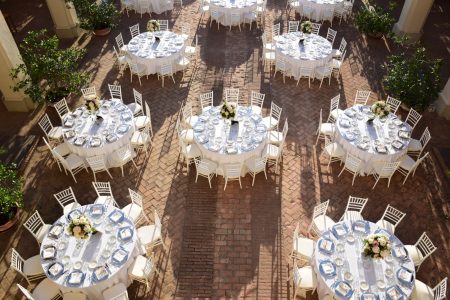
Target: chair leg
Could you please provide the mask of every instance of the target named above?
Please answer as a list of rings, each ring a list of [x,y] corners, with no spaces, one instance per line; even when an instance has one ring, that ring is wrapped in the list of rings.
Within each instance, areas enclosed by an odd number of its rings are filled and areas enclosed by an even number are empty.
[[[380,178],[379,176],[376,180],[375,184],[373,185],[372,189],[374,189],[378,182]]]
[[[353,176],[352,185],[353,187],[355,179],[357,175],[356,171]]]
[[[239,178],[239,182],[241,190],[242,189],[241,178],[240,176]]]
[[[228,182],[228,178],[225,178],[224,192],[226,190],[227,182]]]

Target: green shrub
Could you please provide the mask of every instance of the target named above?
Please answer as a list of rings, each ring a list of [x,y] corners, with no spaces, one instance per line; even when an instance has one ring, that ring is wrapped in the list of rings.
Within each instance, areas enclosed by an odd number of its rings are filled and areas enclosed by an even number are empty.
[[[23,207],[24,202],[23,199],[22,186],[23,180],[18,174],[14,166],[8,166],[0,162],[0,215],[10,219],[14,216],[16,208]]]
[[[80,27],[86,30],[97,30],[101,29],[112,28],[116,26],[120,13],[117,9],[114,3],[110,0],[102,0],[98,3],[97,1],[93,0],[70,0],[74,4],[77,15],[80,21]]]
[[[363,6],[358,12],[355,17],[355,21],[357,26],[360,31],[369,35],[374,36],[380,37],[390,32],[393,26],[395,19],[391,16],[391,12],[395,5],[391,4],[388,10],[384,11],[381,7],[375,6]]]

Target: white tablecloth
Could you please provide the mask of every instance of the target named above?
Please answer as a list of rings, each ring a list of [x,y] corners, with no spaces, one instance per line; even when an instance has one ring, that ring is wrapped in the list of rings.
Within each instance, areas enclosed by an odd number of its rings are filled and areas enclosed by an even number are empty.
[[[133,0],[131,1],[132,5],[132,8],[139,13],[151,13],[153,12],[157,14],[160,14],[166,11],[172,10],[173,8],[173,0]],[[140,3],[146,3],[144,4],[150,3],[150,9],[145,9],[143,8],[148,6],[146,4],[141,7]]]
[[[300,32],[292,32],[290,33],[286,33],[276,39],[276,53],[275,57],[277,61],[281,59],[286,62],[287,72],[287,76],[292,76],[297,79],[299,75],[299,67],[308,63],[314,64],[315,67],[322,66],[329,62],[332,58],[332,44],[325,38],[315,34],[305,35]],[[301,36],[305,38],[303,44],[299,44]]]
[[[397,118],[394,114],[390,114],[383,123],[377,118],[373,121],[373,125],[367,124],[367,118],[370,113],[370,106],[365,106],[357,105],[347,109],[343,113],[339,115],[336,123],[337,127],[336,141],[344,148],[344,150],[359,158],[363,161],[362,175],[372,173],[373,166],[374,162],[385,161],[393,162],[399,160],[407,151],[410,138],[403,138],[399,137],[399,131],[405,131],[409,134],[411,127]],[[386,145],[386,153],[381,153],[376,150],[378,141],[382,147]],[[365,144],[368,149],[362,149]]]
[[[402,242],[395,236],[384,230],[379,228],[375,223],[367,222],[367,233],[359,232],[355,230],[351,222],[339,222],[334,226],[339,226],[346,225],[349,233],[338,238],[331,230],[324,233],[316,244],[315,253],[312,260],[318,279],[318,294],[320,300],[326,293],[338,297],[335,299],[347,299],[342,297],[337,296],[333,286],[338,281],[346,281],[351,285],[354,291],[352,299],[359,299],[359,294],[367,292],[371,292],[380,296],[380,299],[389,299],[384,295],[389,288],[397,285],[402,293],[406,296],[405,300],[410,296],[414,285],[414,280],[411,280],[411,284],[402,283],[398,278],[397,271],[402,267],[409,269],[415,278],[415,271],[414,264],[408,255],[406,259],[396,258],[394,254],[387,259],[375,260],[370,258],[366,258],[362,253],[363,245],[363,240],[367,235],[375,233],[380,233],[390,237],[391,246],[399,249],[403,247]],[[325,276],[321,271],[319,267],[320,263],[326,261],[332,261],[335,265],[336,271],[336,275]],[[334,250],[329,255],[320,249],[319,245],[323,239],[331,240],[334,244]],[[361,291],[360,287],[362,282],[366,282],[369,287],[369,291]],[[351,273],[352,278],[346,280],[344,274],[347,272]],[[338,258],[343,261],[342,267],[335,264]],[[354,237],[354,241],[350,243],[346,237]],[[387,276],[386,270],[390,271],[392,276]],[[384,282],[384,287],[378,281]]]
[[[261,121],[262,119],[260,115],[254,114],[250,108],[238,106],[235,119],[240,123],[232,125],[220,116],[220,112],[221,106],[210,109],[199,116],[199,120],[194,126],[194,139],[201,151],[203,157],[217,163],[219,167],[218,173],[223,175],[222,164],[233,163],[239,163],[243,164],[246,159],[255,156],[260,156],[263,149],[266,144],[267,136],[267,129]],[[244,177],[247,171],[243,165],[242,174]],[[232,151],[233,154],[227,153]]]
[[[179,35],[169,31],[161,31],[152,33],[148,32],[142,33],[130,40],[126,50],[128,58],[136,61],[139,65],[145,66],[145,70],[144,74],[146,75],[159,73],[162,65],[171,63],[175,71],[175,62],[183,55],[185,46],[183,38]],[[160,41],[156,43],[155,36],[159,37]]]
[[[104,119],[100,122],[96,122],[96,115],[89,114],[84,106],[80,107],[64,120],[63,138],[72,152],[83,158],[99,155],[104,155],[107,161],[108,167],[116,167],[122,164],[116,161],[115,151],[129,143],[132,135],[135,130],[132,112],[128,107],[119,101],[101,101],[102,105],[97,114]],[[99,144],[95,143],[99,140]]]
[[[100,216],[91,216],[91,210],[97,205],[87,205],[77,209],[78,212],[88,217],[93,225],[99,232],[85,240],[81,243],[73,237],[66,234],[66,227],[69,222],[69,217],[77,214],[75,210],[61,217],[56,221],[43,241],[41,247],[41,260],[42,266],[47,276],[56,283],[63,292],[75,291],[82,292],[87,295],[89,299],[103,299],[102,295],[102,291],[120,282],[124,283],[127,287],[130,283],[128,277],[127,268],[131,265],[135,257],[139,254],[139,250],[135,228],[132,221],[125,216],[117,223],[112,222],[109,217],[113,213],[122,211],[112,206],[103,206],[105,212]],[[76,270],[77,263],[81,267],[80,269],[85,275],[84,279],[81,284],[77,286],[70,285],[68,278],[72,272]],[[93,273],[95,269],[104,266],[109,274],[106,279],[97,282]],[[55,263],[60,263],[64,268],[60,275],[53,277],[49,274],[48,269]],[[52,245],[57,248],[55,258],[45,260],[43,256],[43,250]],[[125,241],[122,241],[119,237],[119,230],[126,227],[130,228],[133,232],[133,236]],[[112,259],[118,255],[114,253],[119,249],[123,249],[128,255],[121,263],[117,263]],[[58,235],[52,236],[52,230],[61,224],[63,231]]]
[[[300,5],[302,6],[306,5],[312,7],[313,11],[311,17],[313,20],[320,21],[322,20],[323,12],[328,9],[333,10],[337,9],[338,7],[342,7],[344,3],[344,0],[299,0]],[[300,7],[296,9],[299,14],[301,14],[301,9]]]
[[[232,24],[231,15],[234,14],[240,14],[240,23],[244,23],[244,15],[248,13],[256,11],[257,0],[211,0],[210,5],[210,10],[216,10],[223,14],[222,18],[220,19],[220,23],[225,26],[234,25],[238,24]]]

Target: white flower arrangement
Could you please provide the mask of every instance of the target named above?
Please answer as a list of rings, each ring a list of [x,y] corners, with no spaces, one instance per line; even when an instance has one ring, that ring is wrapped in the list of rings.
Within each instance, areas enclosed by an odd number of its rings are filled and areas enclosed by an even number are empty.
[[[368,236],[363,240],[364,244],[363,251],[364,255],[375,259],[383,259],[391,254],[391,245],[388,237],[384,235],[380,234],[373,234]]]
[[[96,96],[91,99],[87,99],[85,103],[85,106],[90,113],[94,113],[98,111],[100,108],[100,102],[98,96]]]
[[[383,118],[389,115],[390,111],[390,105],[383,101],[378,101],[374,103],[371,108],[372,113],[380,118]]]
[[[222,105],[222,107],[220,113],[223,118],[226,119],[233,119],[235,116],[236,112],[236,108],[234,104],[230,104],[226,102]]]
[[[67,227],[67,230],[68,234],[76,238],[77,239],[86,239],[88,238],[90,234],[95,234],[97,231],[92,225],[90,221],[86,216],[82,215],[79,216],[75,217],[71,220],[71,221]]]
[[[147,31],[150,32],[159,31],[160,29],[160,24],[157,20],[151,19],[153,20],[149,20],[147,24]]]
[[[305,34],[311,34],[312,30],[312,23],[309,21],[305,21],[300,24],[300,28],[301,32],[303,32]]]

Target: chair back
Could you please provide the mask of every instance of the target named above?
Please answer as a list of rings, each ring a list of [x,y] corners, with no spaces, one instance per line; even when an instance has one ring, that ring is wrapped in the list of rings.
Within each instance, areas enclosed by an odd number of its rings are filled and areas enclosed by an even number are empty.
[[[156,210],[154,210],[154,217],[155,227],[159,229],[163,228],[162,227],[161,219],[160,218]]]
[[[237,106],[239,99],[239,89],[231,88],[226,88],[225,91],[225,101],[229,103],[235,103]]]
[[[314,34],[319,35],[320,27],[321,29],[321,24],[317,23],[312,23],[312,32],[310,33]]]
[[[415,245],[422,254],[423,258],[422,260],[424,260],[428,257],[435,251],[436,251],[437,247],[433,244],[431,240],[426,233],[427,232],[424,232],[416,243]]]
[[[298,31],[299,23],[301,22],[297,21],[289,21],[288,24],[288,33],[292,32],[296,32]]]
[[[83,88],[81,90],[83,97],[84,98],[87,100],[91,99],[97,96],[96,91],[96,89],[94,85],[93,87]]]
[[[161,66],[160,74],[163,76],[167,75],[171,75],[173,74],[173,70],[172,65],[173,64],[167,63]]]
[[[141,195],[137,192],[129,188],[128,189],[129,193],[132,203],[137,205],[141,207],[143,207],[143,199]]]
[[[410,171],[414,172],[415,170],[423,161],[429,154],[429,152],[426,153],[421,157],[417,160],[415,162]]]
[[[68,113],[69,113],[69,109],[65,98],[63,98],[63,99],[55,103],[55,108],[61,120],[63,121],[63,116]]]
[[[200,93],[199,99],[200,97],[200,102],[202,109],[203,110],[209,107],[213,107],[213,91],[205,93],[201,94]]]
[[[241,171],[242,165],[239,163],[232,163],[230,164],[225,164],[224,167],[224,173],[225,177],[230,178],[239,178],[241,175]]]
[[[327,36],[326,38],[331,44],[333,46],[336,35],[337,35],[337,31],[330,28],[328,28]],[[333,15],[334,14],[330,15],[333,16]]]
[[[387,221],[393,225],[394,227],[395,228],[402,220],[406,215],[406,214],[399,210],[389,204],[388,204],[385,210],[381,219]]]
[[[407,123],[414,129],[415,127],[422,117],[419,113],[412,108],[411,108],[408,114],[406,119],[406,123]]]
[[[438,284],[433,288],[434,300],[441,300],[446,298],[447,284],[448,278],[446,277]]]
[[[27,276],[25,275],[23,270],[24,266],[24,260],[18,252],[13,248],[12,247],[11,258],[11,262],[10,267],[18,272],[23,276],[26,278]]]
[[[356,93],[354,101],[354,105],[358,105],[356,104],[362,105],[366,105],[371,93],[371,91],[359,90],[357,90]]]
[[[160,31],[168,31],[169,29],[169,25],[168,20],[158,20],[158,21],[160,25]]]
[[[129,27],[129,28],[132,39],[133,38],[140,34],[140,32],[139,23],[136,24]]]
[[[314,75],[315,68],[314,64],[302,64],[299,69],[299,76],[301,77],[305,77],[312,78]]]
[[[256,106],[261,108],[262,109],[265,97],[265,94],[254,91],[251,91],[251,106]]]
[[[53,126],[47,114],[45,114],[41,119],[39,122],[39,125],[46,135],[47,136],[49,132],[53,127]]]
[[[133,88],[133,92],[135,103],[141,107],[142,107],[142,94]]]
[[[230,23],[234,25],[240,24],[241,20],[241,15],[237,13],[231,13],[230,18]]]
[[[146,260],[146,262],[143,271],[144,277],[148,278],[152,275],[153,271],[154,271],[155,265],[151,257],[148,257]]]
[[[348,202],[345,210],[346,212],[349,211],[356,211],[361,213],[368,201],[368,198],[363,198],[351,196],[349,196]]]
[[[330,112],[329,116],[328,121],[330,121],[331,113],[331,112],[335,110],[338,111],[339,104],[340,100],[340,94],[336,95],[338,96],[333,97],[330,101]]]
[[[422,149],[426,147],[431,138],[431,133],[430,135],[429,129],[430,128],[426,127],[420,139],[420,143],[422,147]]]
[[[45,224],[40,215],[38,211],[36,210],[27,220],[24,224],[24,226],[36,239],[38,233]]]
[[[107,196],[111,197],[113,196],[111,187],[110,182],[92,182],[94,188],[98,196],[98,197],[103,196]]]
[[[288,118],[286,118],[284,123],[282,132],[283,140],[283,142],[286,138],[288,130]]]
[[[388,96],[386,102],[387,105],[389,105],[390,111],[391,113],[396,114],[396,113],[398,109],[402,102],[390,96]]]
[[[63,209],[67,205],[74,202],[77,203],[77,201],[74,193],[71,187],[70,187],[55,194],[54,195],[55,199],[56,199]]]
[[[315,206],[313,212],[312,220],[320,216],[322,216],[326,215],[328,209],[329,203],[330,200],[328,200]]]
[[[378,174],[380,177],[381,178],[388,178],[392,176],[397,169],[400,164],[400,161],[396,161],[398,162],[381,162],[379,163],[383,165],[382,166],[378,173]]]
[[[94,172],[106,170],[107,168],[104,156],[102,155],[96,155],[98,156],[87,157],[86,159],[90,167]]]
[[[275,62],[275,66],[276,70],[279,70],[283,72],[286,72],[287,68],[287,65],[285,60],[283,59],[277,59]]]
[[[142,76],[142,70],[140,69],[139,68],[136,61],[132,60],[127,60],[128,64],[129,67],[132,74],[137,74],[138,76]]]
[[[280,23],[277,23],[273,25],[272,30],[272,40],[275,36],[279,36],[280,35],[280,31],[281,27]]]
[[[51,151],[52,154],[55,158],[56,159],[61,163],[66,170],[71,170],[69,171],[73,170],[71,168],[68,164],[64,157],[63,157],[57,152],[53,149]]]
[[[280,118],[281,118],[282,108],[280,107],[272,101],[271,106],[270,116],[279,122]],[[270,125],[272,125],[271,123]]]
[[[186,103],[183,109],[183,118],[185,121],[192,116],[192,107],[190,103]]]
[[[208,176],[212,173],[210,168],[210,164],[208,161],[202,160],[198,158],[194,158],[194,160],[198,174],[205,175],[203,176]]]
[[[264,170],[265,170],[267,162],[267,156],[262,156],[264,157],[256,157],[254,160],[254,171],[256,172],[260,172]]]
[[[119,50],[119,51],[123,48],[124,44],[122,35],[120,32],[116,37],[115,39],[117,46]]]
[[[110,90],[110,95],[112,100],[120,100],[122,103],[123,101],[121,87],[120,85],[114,85],[108,84],[109,92]]]
[[[347,44],[347,43],[344,37],[341,40],[340,47],[339,45],[339,50],[342,54],[346,48]]]

